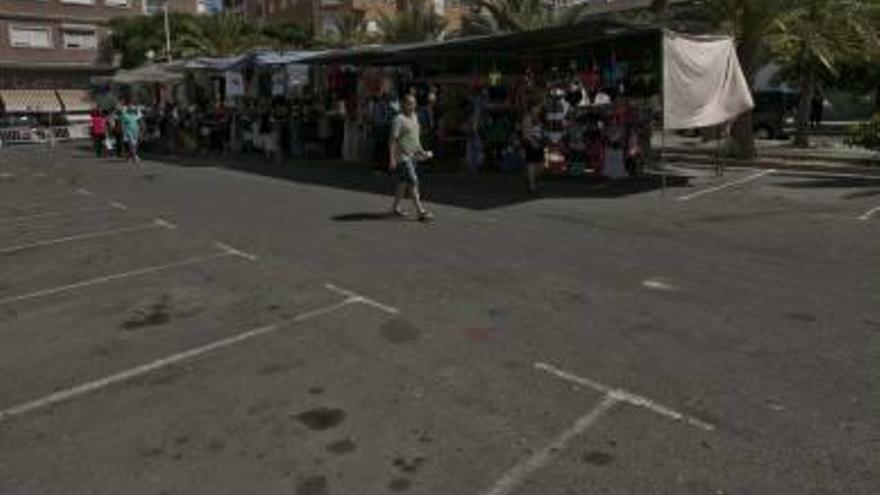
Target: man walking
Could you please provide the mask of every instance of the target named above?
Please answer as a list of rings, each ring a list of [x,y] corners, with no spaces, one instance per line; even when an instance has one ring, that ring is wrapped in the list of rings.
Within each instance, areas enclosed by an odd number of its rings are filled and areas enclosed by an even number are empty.
[[[391,210],[391,214],[397,216],[406,216],[405,212],[398,205],[406,192],[410,193],[418,213],[418,220],[424,222],[432,220],[433,216],[422,205],[419,193],[419,181],[417,173],[417,162],[431,157],[431,153],[424,150],[420,140],[420,127],[416,111],[416,98],[408,94],[404,99],[402,107],[402,113],[396,116],[392,122],[389,151],[389,168],[396,175],[398,184]]]

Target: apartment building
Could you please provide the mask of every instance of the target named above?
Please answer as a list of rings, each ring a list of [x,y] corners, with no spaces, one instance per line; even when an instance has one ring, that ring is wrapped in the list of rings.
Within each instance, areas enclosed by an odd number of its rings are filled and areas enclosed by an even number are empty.
[[[311,27],[319,34],[328,34],[337,29],[338,21],[345,16],[357,16],[363,19],[369,32],[378,32],[378,19],[383,15],[390,15],[406,6],[410,0],[227,0],[225,9],[261,24],[295,22]],[[460,26],[463,13],[462,0],[428,0],[437,13],[447,18],[453,30]]]
[[[110,74],[117,64],[106,45],[109,33],[108,23],[113,17],[149,14],[163,9],[164,0],[0,0],[0,96],[5,112],[43,111],[51,105],[54,92],[69,95],[80,94],[89,88],[91,77]],[[171,11],[197,13],[199,0],[168,0],[168,6]]]

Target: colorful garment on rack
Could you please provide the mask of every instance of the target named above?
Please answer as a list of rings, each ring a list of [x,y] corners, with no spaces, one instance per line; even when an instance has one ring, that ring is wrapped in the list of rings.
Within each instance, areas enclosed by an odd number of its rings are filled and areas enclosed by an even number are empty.
[[[598,70],[595,65],[588,70],[581,73],[581,79],[585,87],[590,90],[596,91],[600,88],[602,83],[600,74]]]

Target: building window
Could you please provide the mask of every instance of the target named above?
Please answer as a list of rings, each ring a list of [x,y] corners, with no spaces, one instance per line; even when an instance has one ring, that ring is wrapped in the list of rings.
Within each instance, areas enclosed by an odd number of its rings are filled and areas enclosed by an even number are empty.
[[[144,0],[143,3],[144,13],[148,15],[152,15],[164,11],[164,4],[163,0]]]
[[[321,31],[326,35],[331,35],[339,32],[336,16],[332,15],[323,15],[321,22]]]
[[[52,48],[52,41],[51,32],[48,27],[28,26],[20,26],[12,25],[10,28],[10,46],[17,48]]]
[[[83,27],[84,28],[63,28],[63,41],[65,49],[97,49],[97,34],[95,29]]]
[[[61,3],[70,4],[95,5],[95,0],[61,0]]]
[[[129,5],[129,0],[105,0],[105,4],[106,6],[115,7],[128,7]]]

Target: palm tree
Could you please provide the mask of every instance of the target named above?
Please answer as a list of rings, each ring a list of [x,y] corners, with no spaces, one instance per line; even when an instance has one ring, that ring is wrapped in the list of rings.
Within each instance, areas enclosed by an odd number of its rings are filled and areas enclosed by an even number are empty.
[[[756,72],[769,61],[771,56],[770,46],[766,40],[775,31],[777,19],[788,9],[790,4],[800,0],[709,0],[707,8],[718,26],[736,40],[738,57],[745,77],[750,87],[754,89]],[[735,121],[732,130],[734,145],[733,153],[737,158],[752,159],[756,155],[753,125],[752,112],[747,112]]]
[[[382,34],[382,40],[387,43],[405,43],[436,40],[443,36],[448,22],[435,12],[431,4],[426,0],[414,0],[393,15],[382,14],[378,20],[379,29]]]
[[[777,33],[773,39],[776,51],[783,63],[793,69],[797,75],[800,94],[796,123],[795,146],[809,147],[808,128],[811,105],[820,77],[838,78],[840,65],[860,57],[869,58],[880,45],[877,28],[873,21],[876,17],[877,6],[861,0],[800,0],[776,20]]]
[[[238,16],[227,12],[215,15],[199,17],[197,22],[186,32],[177,39],[184,56],[232,56],[266,44],[266,39],[258,29]]]
[[[336,31],[335,36],[338,40],[338,44],[346,48],[362,44],[367,40],[367,31],[366,22],[362,14],[355,12],[350,12],[337,18],[335,23]]]
[[[575,23],[581,19],[589,3],[583,2],[565,7],[555,7],[550,5],[544,0],[476,0],[475,5],[479,11],[469,21],[469,34],[488,34],[500,32],[514,32],[538,29]]]
[[[262,29],[262,35],[276,50],[281,51],[288,49],[296,49],[308,47],[311,44],[313,36],[309,28],[297,23],[285,23],[281,24],[274,24],[267,26]]]

